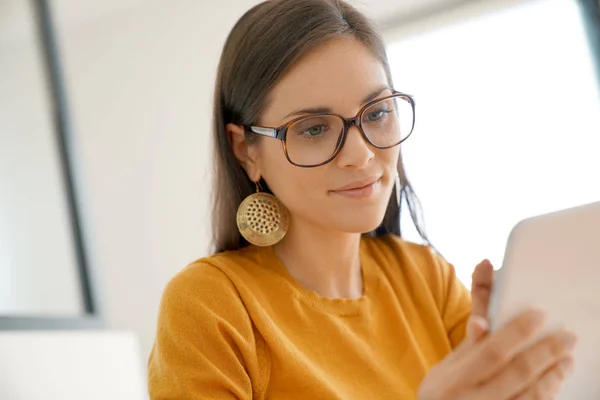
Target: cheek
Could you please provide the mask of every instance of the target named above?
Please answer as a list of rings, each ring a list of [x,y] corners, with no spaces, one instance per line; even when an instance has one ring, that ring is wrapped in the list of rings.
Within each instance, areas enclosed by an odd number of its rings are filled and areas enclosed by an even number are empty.
[[[261,138],[261,140],[256,148],[258,152],[258,165],[262,176],[267,180],[266,177],[276,175],[271,172],[285,166],[286,163],[289,164],[284,153],[281,141],[273,138]]]
[[[386,186],[390,189],[395,183],[398,172],[398,164],[400,156],[400,151],[399,147],[394,147],[396,148],[381,150],[377,150],[376,157],[378,158],[383,170],[385,170]]]
[[[293,165],[287,160],[280,141],[266,138],[261,144],[259,158],[259,167],[262,176],[268,184],[273,193],[285,204],[291,206],[289,203],[300,202],[314,195],[322,179],[318,177],[317,169],[313,169],[301,168]]]
[[[291,164],[285,156],[280,141],[266,139],[260,149],[260,169],[262,176],[268,184],[273,193],[288,209],[293,216],[298,217],[302,216],[309,219],[316,217],[320,210],[326,209],[327,203],[326,167],[308,168],[302,168]]]
[[[385,169],[396,170],[398,162],[400,155],[400,146],[395,147],[390,149],[381,150],[381,149],[376,150],[376,157],[380,162],[380,163]]]
[[[375,150],[375,161],[379,167],[376,169],[382,173],[382,190],[380,199],[379,197],[380,204],[383,204],[385,209],[387,207],[387,203],[391,192],[396,182],[396,178],[398,174],[398,164],[400,155],[399,146],[388,149],[379,149]]]

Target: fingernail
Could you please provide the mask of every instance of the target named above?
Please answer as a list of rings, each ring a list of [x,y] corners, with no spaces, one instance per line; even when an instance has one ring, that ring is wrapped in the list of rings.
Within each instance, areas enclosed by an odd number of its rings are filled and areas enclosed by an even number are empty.
[[[480,316],[475,315],[471,317],[474,324],[478,325],[480,329],[484,331],[488,331],[489,329],[489,325],[488,321],[484,318]]]
[[[575,346],[577,342],[577,336],[573,333],[569,331],[566,331],[561,334],[561,340],[566,347],[570,350],[572,350]]]
[[[539,326],[537,325],[542,325],[545,319],[545,314],[540,311],[534,310],[529,312],[528,316],[528,320],[534,325]]]

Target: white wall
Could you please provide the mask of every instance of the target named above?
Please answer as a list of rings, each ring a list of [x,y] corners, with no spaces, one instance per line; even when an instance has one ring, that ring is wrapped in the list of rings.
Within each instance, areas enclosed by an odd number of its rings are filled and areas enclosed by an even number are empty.
[[[68,205],[64,188],[51,116],[49,97],[46,90],[42,56],[38,49],[31,2],[19,0],[3,0],[0,4],[0,315],[51,315],[74,316],[84,311],[79,288],[73,240],[69,223]]]
[[[166,282],[185,265],[206,254],[209,236],[209,148],[211,99],[218,58],[226,36],[234,22],[255,2],[251,0],[228,1],[225,8],[217,2],[182,0],[174,2],[154,1],[132,1],[81,2],[73,0],[54,1],[76,140],[74,144],[78,157],[76,164],[91,265],[99,279],[99,293],[108,328],[136,330],[141,340],[141,349],[145,358],[152,344],[160,295]]]

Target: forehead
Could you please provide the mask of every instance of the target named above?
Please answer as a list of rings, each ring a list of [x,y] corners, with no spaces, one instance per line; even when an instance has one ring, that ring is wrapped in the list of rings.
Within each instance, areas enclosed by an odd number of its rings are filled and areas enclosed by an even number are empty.
[[[278,83],[271,91],[269,104],[261,119],[265,122],[280,123],[286,115],[295,110],[303,108],[326,107],[331,108],[334,112],[349,116],[354,115],[362,105],[363,100],[376,89],[388,84],[384,68],[380,61],[360,42],[351,38],[337,38],[325,43],[302,58]]]

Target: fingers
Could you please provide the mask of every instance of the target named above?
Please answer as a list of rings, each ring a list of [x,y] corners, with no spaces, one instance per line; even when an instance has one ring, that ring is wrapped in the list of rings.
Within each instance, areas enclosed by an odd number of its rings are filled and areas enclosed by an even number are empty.
[[[552,370],[555,365],[566,358],[570,357],[576,341],[576,337],[573,333],[566,331],[560,331],[541,340],[519,354],[507,365],[505,369],[488,382],[485,388],[480,394],[481,398],[491,398],[496,395],[503,399],[513,398],[516,395],[530,388],[537,387],[542,375],[547,371]],[[544,378],[544,385],[554,384],[551,378]],[[558,372],[563,371],[558,368]],[[544,390],[550,390],[545,387]]]
[[[486,259],[477,265],[473,273],[472,278],[471,294],[473,303],[472,308],[472,315],[478,315],[487,318],[488,313],[488,309],[494,278],[494,270],[492,265],[489,260]]]
[[[513,400],[526,400],[551,399],[558,395],[566,378],[573,372],[573,358],[567,357],[556,364],[542,375],[538,381],[518,396]]]
[[[447,357],[450,359],[460,358],[487,335],[489,331],[489,322],[484,318],[477,315],[471,315],[467,323],[465,340]]]
[[[465,342],[470,345],[478,342],[488,333],[489,329],[489,325],[486,319],[478,315],[472,315],[469,320],[467,326],[467,330]]]
[[[541,329],[543,325],[543,314],[536,312],[528,312],[519,316],[504,326],[497,332],[488,336],[475,345],[464,347],[467,348],[472,347],[469,351],[465,351],[458,362],[460,366],[456,365],[458,369],[465,372],[462,377],[455,377],[460,381],[469,385],[476,385],[489,379],[503,369],[523,347],[529,343]]]
[[[488,260],[484,260],[476,266],[473,276],[471,293],[473,302],[471,316],[467,325],[467,332],[465,341],[465,345],[469,346],[481,340],[489,332],[489,325],[487,319],[487,312],[493,281],[493,268],[491,264]]]

